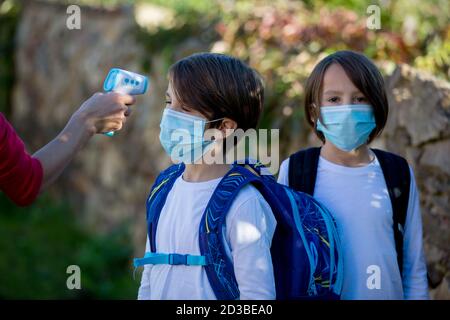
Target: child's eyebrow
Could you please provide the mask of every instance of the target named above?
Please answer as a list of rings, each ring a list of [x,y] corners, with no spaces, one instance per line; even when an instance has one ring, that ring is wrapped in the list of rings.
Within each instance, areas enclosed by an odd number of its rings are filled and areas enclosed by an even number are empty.
[[[170,98],[171,97],[168,91],[165,93],[166,98]]]
[[[341,91],[333,90],[328,90],[323,93],[325,94],[338,94],[342,93]]]
[[[323,93],[325,94],[342,94],[342,92],[337,90],[328,90]],[[358,90],[354,91],[353,90],[352,94],[362,94],[362,92]]]

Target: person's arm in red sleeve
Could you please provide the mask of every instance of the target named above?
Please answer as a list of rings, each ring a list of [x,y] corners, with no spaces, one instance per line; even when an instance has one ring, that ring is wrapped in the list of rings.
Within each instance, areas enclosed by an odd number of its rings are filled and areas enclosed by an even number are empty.
[[[96,133],[120,130],[126,118],[130,113],[130,109],[126,106],[132,104],[136,101],[132,96],[113,93],[103,94],[97,93],[83,104],[78,111],[73,114],[63,131],[53,140],[35,153],[32,157],[26,153],[23,143],[2,114],[0,118],[0,189],[13,201],[18,205],[25,206],[31,204],[40,192],[54,182],[82,146]]]
[[[39,160],[33,158],[26,153],[23,143],[14,130],[1,113],[0,116],[0,190],[4,192],[8,197],[18,205],[23,206],[30,204],[36,197],[40,190],[43,178],[43,169]]]

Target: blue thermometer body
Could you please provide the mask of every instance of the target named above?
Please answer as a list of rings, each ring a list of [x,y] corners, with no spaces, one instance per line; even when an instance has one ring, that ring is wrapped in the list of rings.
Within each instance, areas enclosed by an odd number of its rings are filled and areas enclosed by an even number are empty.
[[[121,69],[117,68],[112,68],[109,72],[104,82],[103,86],[104,92],[115,92],[123,94],[136,95],[144,94],[147,90],[149,81],[147,77],[136,73]],[[114,131],[103,133],[110,137],[114,135]]]

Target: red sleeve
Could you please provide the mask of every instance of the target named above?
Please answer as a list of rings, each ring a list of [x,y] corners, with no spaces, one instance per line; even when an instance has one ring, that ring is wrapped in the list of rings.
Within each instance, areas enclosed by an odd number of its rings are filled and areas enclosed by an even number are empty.
[[[31,157],[25,150],[23,142],[18,136],[15,131],[2,114],[0,112],[0,191],[2,191],[13,201],[20,206],[25,206],[30,204],[34,201],[38,194],[43,180],[43,169],[39,160]]]

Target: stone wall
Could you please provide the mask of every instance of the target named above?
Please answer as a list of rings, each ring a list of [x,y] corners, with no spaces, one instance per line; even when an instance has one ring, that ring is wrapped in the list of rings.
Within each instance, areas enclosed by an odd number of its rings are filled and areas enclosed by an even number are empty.
[[[431,287],[439,287],[430,293],[436,298],[450,299],[450,262],[449,258],[450,250],[450,134],[449,126],[450,110],[450,84],[446,82],[420,72],[405,65],[400,65],[387,80],[387,84],[390,104],[390,112],[387,124],[379,143],[384,144],[385,148],[406,157],[414,171],[420,193],[421,206],[424,229],[425,250],[427,258]]]
[[[30,151],[36,150],[56,135],[83,101],[96,91],[101,91],[103,79],[112,66],[143,72],[142,66],[145,62],[153,67],[149,73],[151,79],[150,90],[146,95],[138,98],[138,102],[124,129],[116,137],[96,136],[80,153],[51,190],[54,195],[69,200],[84,223],[95,230],[106,231],[130,220],[137,251],[142,253],[146,230],[145,221],[145,199],[155,174],[169,163],[159,144],[159,124],[167,82],[165,64],[161,56],[146,53],[142,45],[133,37],[136,26],[132,9],[127,7],[110,10],[82,7],[82,30],[70,30],[66,28],[66,6],[38,1],[25,1],[16,40],[16,81],[13,103],[13,122],[19,133],[27,143]],[[450,299],[449,258],[450,241],[449,220],[450,211],[449,196],[450,175],[449,154],[450,134],[449,130],[450,100],[449,84],[425,75],[406,66],[400,66],[387,80],[391,108],[387,127],[377,144],[406,157],[414,169],[420,192],[424,227],[425,247],[431,281],[433,297]],[[195,39],[187,39],[174,50],[180,56],[195,51],[208,50],[209,44],[199,42]]]

